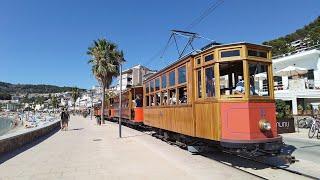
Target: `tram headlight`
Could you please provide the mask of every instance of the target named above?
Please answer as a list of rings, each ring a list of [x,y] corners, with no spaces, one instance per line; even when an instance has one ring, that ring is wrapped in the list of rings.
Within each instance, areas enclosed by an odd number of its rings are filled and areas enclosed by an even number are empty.
[[[271,130],[271,126],[270,122],[264,119],[263,119],[259,121],[259,126],[262,131],[267,131]]]

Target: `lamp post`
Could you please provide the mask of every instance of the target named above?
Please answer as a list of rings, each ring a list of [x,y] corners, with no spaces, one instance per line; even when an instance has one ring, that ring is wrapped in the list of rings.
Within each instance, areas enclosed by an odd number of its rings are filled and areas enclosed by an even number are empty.
[[[123,51],[121,51],[119,55],[119,63],[120,69],[119,67],[120,73],[119,72],[120,76],[120,88],[119,103],[119,138],[123,137],[122,136],[121,131],[121,126],[122,112],[122,108],[121,110],[122,106],[122,63],[125,62],[124,55],[123,56]]]
[[[119,138],[123,137],[122,136],[121,131],[121,124],[122,112],[122,108],[121,110],[122,106],[122,63],[120,63],[120,84],[119,82],[120,86],[120,90],[119,101]]]

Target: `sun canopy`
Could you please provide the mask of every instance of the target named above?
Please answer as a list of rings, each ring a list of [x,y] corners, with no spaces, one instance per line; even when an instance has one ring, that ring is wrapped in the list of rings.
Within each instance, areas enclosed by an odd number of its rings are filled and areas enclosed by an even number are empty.
[[[307,69],[294,66],[289,66],[285,68],[280,70],[275,73],[276,76],[295,76],[305,74],[309,71]]]

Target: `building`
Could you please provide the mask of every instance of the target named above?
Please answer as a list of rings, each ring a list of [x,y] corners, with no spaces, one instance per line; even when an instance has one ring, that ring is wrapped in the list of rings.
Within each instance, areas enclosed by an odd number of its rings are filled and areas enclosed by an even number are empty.
[[[307,73],[302,75],[297,79],[293,78],[290,76],[284,76],[280,77],[276,76],[274,77],[275,85],[275,98],[285,100],[292,108],[293,114],[298,114],[298,104],[305,108],[307,104],[311,104],[314,109],[318,109],[318,105],[320,104],[320,49],[313,49],[311,50],[305,50],[294,54],[282,56],[273,60],[273,71],[274,73],[289,66],[293,66],[307,69],[309,71]]]
[[[120,89],[120,79],[122,79],[122,90],[124,90],[129,87],[136,86],[141,86],[144,79],[145,75],[152,74],[156,72],[155,70],[151,70],[148,68],[144,66],[140,65],[136,65],[122,72],[122,78],[120,78],[120,75],[117,79],[117,83],[112,89],[112,90],[119,91]]]

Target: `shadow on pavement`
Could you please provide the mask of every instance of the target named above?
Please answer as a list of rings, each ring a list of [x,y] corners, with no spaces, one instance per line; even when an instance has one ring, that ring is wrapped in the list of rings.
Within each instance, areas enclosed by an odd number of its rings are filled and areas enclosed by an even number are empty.
[[[319,145],[315,145],[303,146],[299,148],[307,148],[320,147],[320,143]]]
[[[77,131],[85,129],[83,128],[73,128],[71,129],[67,130],[69,131]]]
[[[54,130],[47,134],[35,140],[20,147],[10,152],[4,153],[4,154],[0,156],[0,165],[10,159],[25,151],[26,151],[31,148],[37,145],[47,139],[60,130],[60,128],[55,128]]]

